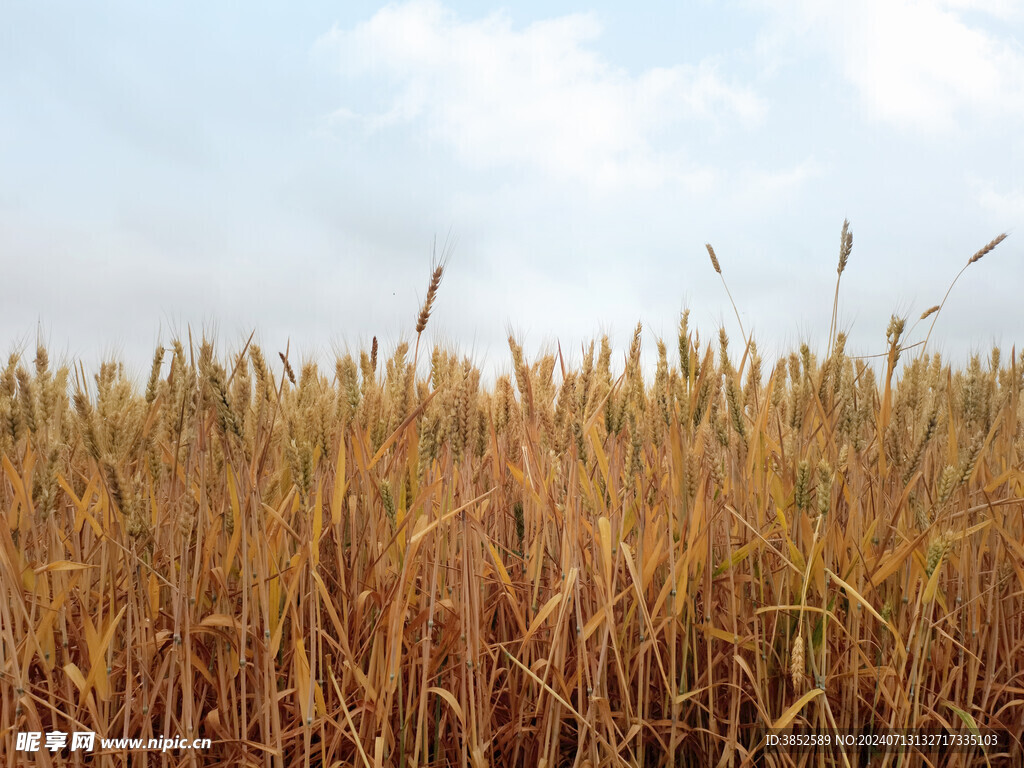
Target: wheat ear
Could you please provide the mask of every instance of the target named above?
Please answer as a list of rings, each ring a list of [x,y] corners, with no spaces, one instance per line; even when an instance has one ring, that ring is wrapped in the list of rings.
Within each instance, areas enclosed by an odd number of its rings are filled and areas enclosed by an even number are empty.
[[[418,358],[418,352],[421,336],[427,325],[437,293],[440,284],[442,279],[450,249],[450,232],[446,238],[441,259],[437,260],[436,251],[436,237],[434,244],[434,260],[426,297],[418,315],[416,326],[416,344],[413,363],[414,369]]]

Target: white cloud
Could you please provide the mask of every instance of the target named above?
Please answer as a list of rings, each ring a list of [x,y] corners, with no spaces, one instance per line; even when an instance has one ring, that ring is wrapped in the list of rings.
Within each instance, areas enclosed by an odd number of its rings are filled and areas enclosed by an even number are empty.
[[[1024,190],[1016,188],[1003,192],[999,191],[989,182],[978,179],[969,179],[969,185],[980,207],[990,213],[995,218],[1008,223],[1016,223],[1024,218]]]
[[[384,86],[389,98],[382,110],[368,112],[348,103],[336,111],[334,118],[375,132],[396,124],[414,123],[432,139],[449,144],[465,164],[479,168],[534,166],[558,179],[577,179],[602,186],[626,183],[649,185],[685,174],[681,147],[668,145],[665,132],[689,120],[755,124],[765,112],[765,103],[749,89],[726,81],[711,61],[646,70],[634,76],[612,65],[592,48],[602,29],[593,15],[570,14],[515,29],[508,15],[498,12],[479,20],[464,21],[436,2],[419,0],[385,8],[351,30],[334,30],[319,41],[317,46],[337,54],[344,74]]]
[[[1005,22],[1021,14],[1013,5],[997,0],[952,0],[924,2],[917,0],[867,0],[857,3],[816,0],[797,2],[767,0],[766,5],[776,13],[779,25],[790,33],[776,29],[766,37],[775,49],[794,34],[813,44],[821,45],[834,58],[846,79],[855,86],[870,116],[906,128],[935,132],[954,130],[968,113],[985,119],[1024,118],[1024,53]],[[964,11],[1000,19],[998,35],[977,23],[968,23]]]
[[[950,8],[984,13],[1005,20],[1020,19],[1024,13],[1024,9],[1017,0],[941,0],[940,5]]]
[[[791,167],[773,171],[746,171],[740,175],[740,180],[745,185],[746,193],[740,197],[753,207],[769,205],[781,199],[790,199],[805,187],[808,182],[824,175],[827,167],[812,157],[806,159]]]

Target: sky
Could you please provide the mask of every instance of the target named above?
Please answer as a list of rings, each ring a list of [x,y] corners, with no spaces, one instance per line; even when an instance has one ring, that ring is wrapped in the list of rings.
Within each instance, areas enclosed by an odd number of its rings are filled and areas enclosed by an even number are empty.
[[[511,369],[506,338],[513,331],[531,355],[560,346],[568,364],[579,361],[581,343],[607,332],[621,357],[640,321],[648,363],[659,337],[672,349],[681,310],[709,341],[721,327],[740,340],[739,322],[704,247],[713,244],[743,324],[769,360],[806,342],[823,353],[831,317],[842,222],[849,218],[855,241],[840,291],[839,322],[854,354],[882,353],[891,314],[915,318],[938,301],[971,255],[1002,231],[1010,238],[963,274],[937,321],[929,347],[959,362],[972,353],[1024,345],[1024,5],[1013,0],[863,0],[759,0],[646,4],[645,14],[613,2],[521,2],[506,6],[421,0],[396,3],[90,3],[7,0],[0,37],[0,353],[32,349],[42,339],[56,358],[91,368],[111,356],[144,373],[156,345],[207,334],[224,354],[240,349],[252,332],[271,358],[288,346],[292,360],[330,361],[378,336],[385,352],[413,335],[434,255],[452,245],[424,344],[442,343],[469,355],[491,375]]]

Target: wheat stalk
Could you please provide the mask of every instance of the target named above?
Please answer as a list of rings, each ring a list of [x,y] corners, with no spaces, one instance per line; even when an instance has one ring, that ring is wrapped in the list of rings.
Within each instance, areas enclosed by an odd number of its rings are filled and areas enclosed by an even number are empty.
[[[978,261],[990,252],[1008,237],[1007,233],[1002,233],[988,243],[971,256],[971,257],[964,266],[957,274],[951,283],[938,307],[933,313],[931,311],[927,314],[935,314],[921,350],[923,355],[939,315],[949,295],[956,283],[967,268]]]
[[[849,221],[844,219],[841,235],[836,284],[833,308],[828,337],[827,349],[832,350],[838,315],[838,304],[839,290],[841,277],[846,267],[852,249],[853,235],[849,227]]]
[[[718,259],[713,248],[710,243],[706,243],[706,248],[709,254],[713,268],[719,275],[722,281],[728,297],[736,315],[745,346],[749,347],[749,339],[744,331],[740,315],[727,285]]]

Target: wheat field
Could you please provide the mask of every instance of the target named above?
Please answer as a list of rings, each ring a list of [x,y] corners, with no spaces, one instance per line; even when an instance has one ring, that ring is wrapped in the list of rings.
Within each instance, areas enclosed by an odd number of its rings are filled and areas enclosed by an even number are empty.
[[[777,360],[763,361],[752,338],[701,337],[683,313],[676,338],[654,341],[655,375],[643,374],[641,325],[625,351],[595,339],[570,366],[558,351],[530,360],[510,336],[510,372],[487,385],[469,357],[419,344],[432,312],[444,302],[441,262],[434,264],[412,342],[342,356],[329,372],[251,343],[223,356],[206,340],[180,339],[156,350],[144,388],[111,361],[95,372],[51,365],[45,348],[12,354],[0,374],[0,765],[473,766],[862,765],[1020,765],[1024,720],[1024,354],[998,350],[955,370],[914,336],[906,318],[892,317],[882,357],[851,357],[834,316],[824,355],[804,346]],[[994,750],[812,753],[768,749],[764,733],[796,726],[817,729],[1006,730],[1010,742]],[[20,753],[12,748],[16,731],[92,730],[103,736],[208,736],[213,747],[200,753]],[[841,279],[853,239],[844,225],[838,272]],[[998,238],[969,259],[965,269],[1000,244]]]

